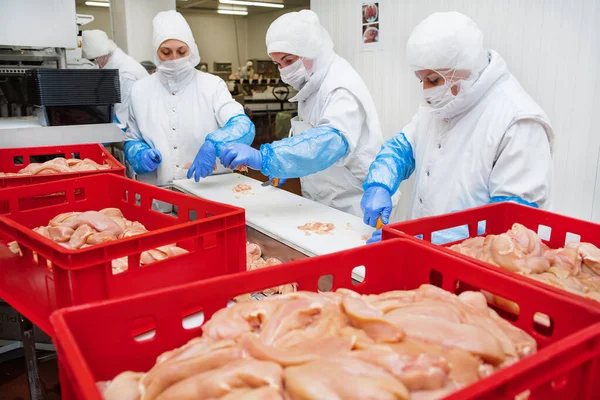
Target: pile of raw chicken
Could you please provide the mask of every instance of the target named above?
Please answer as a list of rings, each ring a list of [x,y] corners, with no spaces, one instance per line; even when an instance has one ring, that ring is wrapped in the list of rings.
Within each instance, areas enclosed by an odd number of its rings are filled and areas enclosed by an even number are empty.
[[[83,160],[77,159],[67,159],[60,157],[42,163],[31,163],[16,173],[6,173],[0,172],[0,177],[5,176],[37,175],[63,173],[89,171],[102,170],[107,170],[111,168],[108,164],[103,165],[99,164],[92,160],[87,158]]]
[[[247,271],[283,264],[278,258],[270,258],[264,259],[262,256],[262,250],[257,244],[251,243],[246,243],[246,267]],[[266,296],[277,294],[283,294],[295,292],[297,288],[295,283],[290,283],[288,284],[280,285],[276,287],[265,289],[260,292],[250,294],[249,293],[238,296],[234,299],[237,302],[249,301],[253,299],[261,299]]]
[[[536,342],[530,335],[504,320],[487,305],[485,297],[479,292],[464,292],[457,296],[431,285],[424,285],[415,290],[386,292],[378,295],[362,295],[347,289],[324,293],[300,292],[270,297],[260,301],[240,303],[216,312],[202,328],[203,335],[174,350],[161,354],[152,368],[146,373],[127,371],[107,382],[98,382],[105,400],[202,399],[240,400],[261,399],[321,400],[326,399],[429,399],[440,398],[477,381],[536,352]]]
[[[120,210],[116,208],[106,208],[99,211],[71,212],[59,214],[51,220],[47,226],[41,226],[33,229],[33,231],[49,239],[70,250],[76,250],[107,242],[142,234],[148,232],[144,225],[136,221],[130,221],[125,218]],[[172,244],[141,252],[140,264],[144,265],[189,252]],[[126,256],[112,261],[112,271],[115,275],[128,269],[128,260]],[[16,253],[20,253],[19,246],[14,242],[8,247]]]
[[[600,301],[600,249],[590,243],[571,242],[563,248],[551,249],[543,243],[538,235],[533,231],[516,222],[509,231],[504,234],[470,238],[459,244],[449,247],[454,251],[529,277],[578,295]]]

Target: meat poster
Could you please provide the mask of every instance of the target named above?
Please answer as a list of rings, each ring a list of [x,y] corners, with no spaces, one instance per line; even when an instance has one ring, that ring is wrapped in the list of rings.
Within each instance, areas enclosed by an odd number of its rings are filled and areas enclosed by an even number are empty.
[[[361,50],[365,51],[381,49],[380,26],[380,2],[363,2],[361,5],[361,35],[360,39],[361,43]]]

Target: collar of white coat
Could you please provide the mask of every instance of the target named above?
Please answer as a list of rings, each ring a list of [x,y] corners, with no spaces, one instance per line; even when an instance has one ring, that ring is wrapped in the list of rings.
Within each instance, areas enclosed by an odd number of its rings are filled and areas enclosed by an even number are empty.
[[[321,85],[333,62],[339,56],[334,52],[322,55],[313,61],[313,71],[308,80],[298,93],[288,101],[292,102],[296,102],[305,100],[318,90]]]
[[[453,100],[442,108],[436,109],[432,109],[432,113],[443,118],[451,119],[467,111],[475,105],[499,79],[509,74],[505,60],[495,51],[490,49],[490,63],[482,72],[480,76],[470,88],[465,92],[460,94]]]

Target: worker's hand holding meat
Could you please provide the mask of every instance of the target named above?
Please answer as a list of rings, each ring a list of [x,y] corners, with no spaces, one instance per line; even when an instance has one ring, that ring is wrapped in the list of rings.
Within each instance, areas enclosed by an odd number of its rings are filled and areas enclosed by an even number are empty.
[[[262,166],[262,159],[261,152],[245,144],[233,143],[224,147],[220,159],[221,163],[228,168],[234,169],[241,165],[245,165],[249,168],[256,170],[261,170]]]

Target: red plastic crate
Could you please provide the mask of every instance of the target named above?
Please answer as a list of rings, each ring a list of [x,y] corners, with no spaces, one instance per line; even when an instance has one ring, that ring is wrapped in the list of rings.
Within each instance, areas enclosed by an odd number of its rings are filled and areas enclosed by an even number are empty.
[[[63,179],[79,177],[104,173],[113,173],[119,175],[124,175],[125,171],[125,167],[116,160],[105,147],[100,144],[79,144],[77,145],[47,146],[43,147],[0,149],[0,172],[9,173],[15,173],[24,168],[32,162],[30,157],[41,156],[51,156],[68,158],[76,158],[83,159],[88,158],[100,164],[108,164],[111,168],[106,170],[92,171],[85,171],[68,173],[18,176],[0,177],[0,188],[14,187],[59,180]],[[16,163],[17,157],[23,163]]]
[[[468,256],[457,253],[445,248],[464,239],[437,246],[431,243],[433,233],[460,226],[468,225],[468,237],[474,237],[478,235],[478,226],[485,221],[485,230],[480,236],[504,233],[511,229],[513,223],[519,223],[538,233],[544,243],[551,248],[559,248],[572,241],[588,242],[600,247],[600,224],[577,219],[554,213],[510,202],[505,202],[465,210],[437,216],[413,220],[389,225],[383,228],[383,240],[400,237],[413,240],[417,237],[430,245],[456,255],[486,268],[501,269],[497,267]],[[567,292],[541,282],[529,280],[535,284],[566,294]],[[581,301],[589,301],[597,305],[593,300],[589,300],[568,293]],[[504,273],[513,274],[515,273],[502,269]]]
[[[48,334],[53,334],[49,321],[50,314],[55,309],[94,301],[114,298],[245,270],[245,213],[242,209],[159,188],[112,174],[101,174],[95,176],[0,190],[0,203],[10,212],[0,216],[0,242],[6,244],[12,240],[16,240],[24,254],[20,257],[12,255],[6,247],[0,246],[0,296]],[[78,250],[69,250],[30,230],[44,224],[58,214],[71,211],[99,210],[107,207],[118,207],[127,219],[141,222],[151,232]],[[189,253],[140,267],[139,258],[143,251],[172,243],[187,249]],[[178,206],[178,218],[152,209],[153,199]],[[128,256],[128,271],[116,275],[112,274],[111,260]],[[51,260],[53,269],[48,270],[46,260]],[[37,253],[38,263],[34,263],[32,252]]]
[[[510,230],[514,223],[519,223],[538,233],[544,242],[552,248],[564,247],[567,242],[572,241],[590,242],[600,247],[600,224],[577,219],[511,202],[503,202],[437,216],[407,221],[389,225],[383,228],[383,238],[385,239],[399,236],[412,238],[421,235],[424,241],[431,242],[432,233],[459,226],[468,225],[469,237],[478,236],[478,226],[479,222],[485,222],[485,232],[481,235],[500,234]],[[444,244],[448,246],[455,242]]]
[[[404,239],[395,239],[376,244],[260,270],[221,277],[121,299],[59,310],[50,317],[56,333],[55,341],[59,357],[62,395],[64,399],[101,400],[95,381],[111,379],[124,370],[146,371],[154,364],[158,355],[183,344],[201,334],[201,327],[184,329],[181,318],[201,310],[206,321],[236,295],[291,282],[297,282],[300,290],[317,291],[319,277],[332,274],[334,288],[350,288],[361,293],[380,293],[385,291],[414,289],[425,283],[433,283],[453,293],[456,287],[487,290],[516,301],[520,306],[520,315],[512,317],[512,323],[530,333],[538,342],[538,353],[494,374],[490,377],[451,395],[448,399],[507,399],[529,390],[531,399],[600,399],[600,309],[548,291],[512,276],[489,269],[484,269],[451,254],[439,251],[423,243]],[[535,312],[544,313],[552,319],[552,332],[546,331],[533,323]],[[144,341],[135,341],[141,324],[154,329],[154,337]],[[364,265],[366,274],[364,282],[354,285],[351,278],[352,269]]]

